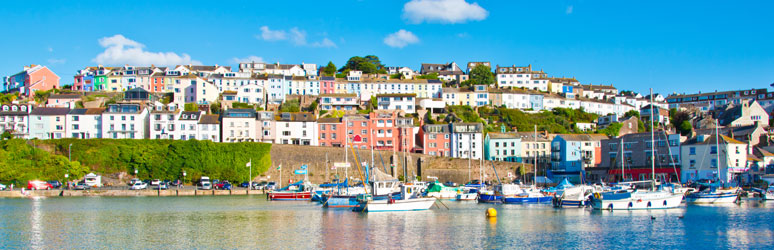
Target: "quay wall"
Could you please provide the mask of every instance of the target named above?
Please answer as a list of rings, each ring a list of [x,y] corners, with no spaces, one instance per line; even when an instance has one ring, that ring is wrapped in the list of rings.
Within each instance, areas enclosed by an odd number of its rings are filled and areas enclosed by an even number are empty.
[[[469,179],[469,165],[471,179],[479,179],[480,168],[487,177],[486,180],[496,180],[495,176],[499,176],[501,180],[510,180],[518,176],[519,168],[524,166],[528,173],[532,173],[533,167],[529,164],[509,162],[491,162],[485,161],[482,169],[479,160],[473,160],[433,156],[421,154],[409,153],[405,154],[398,152],[375,150],[374,155],[375,164],[382,172],[386,168],[388,173],[396,177],[403,175],[403,161],[407,162],[408,176],[420,176],[422,180],[428,180],[428,176],[438,177],[441,182],[452,181],[458,183],[466,183]],[[345,173],[343,169],[331,169],[334,162],[345,162],[345,149],[341,147],[313,147],[307,146],[272,144],[271,152],[272,165],[268,171],[255,178],[255,180],[263,180],[279,181],[279,174],[282,173],[282,182],[287,183],[289,179],[296,180],[303,179],[303,176],[293,174],[295,170],[300,169],[301,165],[308,165],[310,182],[321,183],[333,179],[337,172],[342,179]],[[347,158],[352,166],[346,173],[350,176],[361,176],[355,167],[355,158],[356,154],[361,162],[371,162],[371,151],[366,149],[357,149],[355,156],[349,149]],[[282,170],[276,169],[281,165]],[[393,164],[396,168],[390,168]],[[508,173],[512,175],[508,179]],[[493,169],[493,164],[497,174]]]

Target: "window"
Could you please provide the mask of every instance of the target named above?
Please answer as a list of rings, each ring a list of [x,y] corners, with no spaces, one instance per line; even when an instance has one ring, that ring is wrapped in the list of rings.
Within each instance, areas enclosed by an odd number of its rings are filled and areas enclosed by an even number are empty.
[[[290,131],[284,131],[282,132],[283,136],[290,136]]]
[[[73,116],[72,119],[74,121],[79,121],[79,116]]]
[[[717,146],[712,146],[710,152],[710,154],[717,154]]]
[[[688,162],[690,162],[690,167],[693,168],[695,167],[696,161],[692,159]]]
[[[711,159],[711,167],[716,168],[717,166],[717,160],[715,159]]]
[[[689,155],[696,155],[696,148],[694,147],[690,147],[689,150],[689,152],[690,150]]]

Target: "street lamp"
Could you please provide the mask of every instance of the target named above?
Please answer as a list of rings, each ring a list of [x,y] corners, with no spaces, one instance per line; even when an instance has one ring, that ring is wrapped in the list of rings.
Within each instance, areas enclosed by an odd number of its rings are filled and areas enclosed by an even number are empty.
[[[65,179],[66,182],[65,182],[67,185],[67,189],[69,189],[69,174],[65,173],[67,174],[64,175]]]
[[[137,178],[138,171],[136,167],[134,170],[135,179],[136,178]]]
[[[183,175],[183,179],[181,183],[178,184],[178,187],[180,184],[181,186],[184,181],[187,174],[185,170],[183,170],[182,175]]]

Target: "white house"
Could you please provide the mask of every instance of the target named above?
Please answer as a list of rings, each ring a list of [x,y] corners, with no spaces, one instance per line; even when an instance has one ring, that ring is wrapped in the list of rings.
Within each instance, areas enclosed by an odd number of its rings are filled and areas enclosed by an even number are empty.
[[[318,142],[316,116],[312,113],[303,112],[295,113],[289,113],[281,113],[276,121],[276,134],[274,143],[279,144],[284,144],[307,145],[317,146]]]
[[[256,111],[252,109],[228,109],[223,114],[221,126],[222,130],[221,138],[222,142],[237,142],[256,141]]]
[[[495,71],[496,77],[496,82],[499,87],[512,87],[529,89],[543,91],[548,91],[549,80],[543,71],[533,71],[531,65],[524,67],[517,67],[514,65],[510,67],[503,67],[497,66]]]
[[[157,102],[151,109],[149,117],[149,138],[154,139],[174,139],[174,133],[177,129],[176,124],[175,123],[180,112],[177,105],[173,103],[165,105],[159,102]]]
[[[101,116],[105,109],[103,108],[81,108],[77,109],[73,109],[66,115],[67,124],[65,128],[65,133],[68,137],[73,138],[84,139],[101,138],[102,132]]]
[[[29,115],[29,130],[30,138],[45,139],[59,139],[67,137],[65,133],[66,121],[66,115],[70,112],[70,108],[37,107],[37,108],[33,109]]]
[[[20,104],[3,104],[0,110],[0,133],[7,131],[13,135],[18,138],[28,138],[29,134],[28,122],[29,114],[31,110],[31,106],[24,105]]]
[[[123,139],[143,139],[149,137],[148,128],[149,124],[148,119],[149,113],[148,109],[137,103],[119,103],[115,104],[108,104],[107,108],[102,114],[102,138]]]
[[[483,155],[483,137],[482,133],[483,129],[482,124],[478,123],[454,123],[450,126],[452,127],[451,142],[452,148],[451,153],[451,157],[460,158],[480,159]]]
[[[380,94],[376,95],[377,103],[377,110],[398,110],[402,111],[406,113],[416,113],[415,101],[416,103],[416,94],[410,93],[412,94]]]
[[[748,170],[747,159],[747,144],[729,137],[722,135],[718,138],[713,135],[705,135],[701,134],[681,145],[681,162],[683,163],[681,169],[681,181],[696,181],[701,179],[720,180],[726,182],[731,182],[736,181],[737,177]]]
[[[179,114],[175,122],[175,126],[178,128],[172,133],[174,137],[173,139],[186,140],[194,139],[198,139],[198,129],[199,119],[201,115],[206,113],[202,111],[196,112],[190,112],[184,111]]]
[[[210,114],[202,114],[199,119],[198,124],[198,133],[197,140],[209,140],[215,142],[220,142],[220,120],[218,115]]]
[[[319,97],[319,109],[328,111],[333,110],[356,110],[359,105],[359,100],[356,94],[321,94]]]

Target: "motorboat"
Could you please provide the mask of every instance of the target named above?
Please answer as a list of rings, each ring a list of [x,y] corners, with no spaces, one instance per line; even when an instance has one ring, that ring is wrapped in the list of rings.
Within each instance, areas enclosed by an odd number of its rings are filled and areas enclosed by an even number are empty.
[[[360,212],[386,212],[411,211],[428,210],[436,201],[436,197],[422,198],[421,195],[421,186],[408,184],[403,184],[401,187],[400,198],[395,198],[389,195],[387,199],[378,200],[374,199],[372,194],[362,194],[357,196],[358,205],[353,208],[353,211]]]

